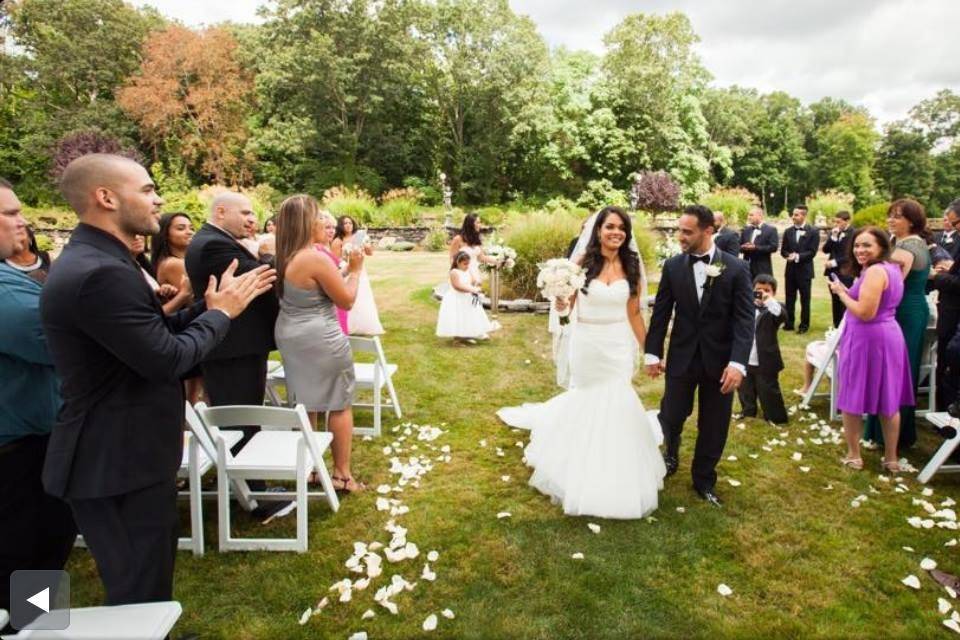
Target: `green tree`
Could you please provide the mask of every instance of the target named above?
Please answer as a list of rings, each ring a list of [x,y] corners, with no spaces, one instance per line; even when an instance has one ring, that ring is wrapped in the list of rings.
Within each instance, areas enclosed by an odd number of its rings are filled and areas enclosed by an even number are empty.
[[[872,173],[876,157],[876,147],[879,140],[879,135],[874,128],[874,122],[872,118],[862,113],[848,113],[841,116],[831,124],[818,128],[815,133],[817,151],[813,171],[819,183],[823,187],[834,188],[854,194],[857,199],[857,206],[861,207],[874,201],[876,194]]]
[[[930,205],[934,180],[934,163],[931,154],[931,141],[922,129],[903,121],[898,121],[887,126],[877,154],[876,173],[885,200],[891,201],[901,197],[912,197],[925,204]]]

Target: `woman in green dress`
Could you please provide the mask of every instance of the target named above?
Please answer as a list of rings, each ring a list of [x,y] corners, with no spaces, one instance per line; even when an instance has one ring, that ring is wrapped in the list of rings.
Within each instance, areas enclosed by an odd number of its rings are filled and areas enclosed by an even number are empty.
[[[911,199],[901,199],[892,203],[888,211],[888,226],[896,245],[891,259],[900,265],[904,276],[904,294],[896,312],[896,319],[904,335],[909,355],[916,404],[917,389],[922,349],[929,319],[929,310],[925,293],[925,289],[931,266],[930,253],[928,247],[931,239],[923,206]],[[900,409],[900,432],[898,446],[901,450],[911,447],[916,441],[915,406],[905,406]],[[864,438],[879,443],[883,443],[879,420],[871,415],[868,420]]]

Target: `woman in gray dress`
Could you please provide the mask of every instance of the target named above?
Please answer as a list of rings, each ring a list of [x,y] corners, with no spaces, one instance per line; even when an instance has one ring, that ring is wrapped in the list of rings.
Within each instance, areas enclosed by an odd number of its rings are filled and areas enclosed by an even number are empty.
[[[275,328],[275,338],[283,359],[289,393],[306,408],[315,426],[319,413],[329,412],[329,428],[333,435],[332,451],[334,464],[332,478],[337,491],[353,492],[365,487],[353,478],[350,467],[353,421],[351,408],[355,385],[353,359],[348,337],[340,330],[335,308],[351,309],[356,297],[359,274],[363,266],[363,252],[351,252],[346,277],[342,275],[330,260],[313,247],[316,237],[325,232],[317,200],[307,195],[294,195],[282,202],[276,221],[276,249],[277,291],[280,298],[280,311]]]

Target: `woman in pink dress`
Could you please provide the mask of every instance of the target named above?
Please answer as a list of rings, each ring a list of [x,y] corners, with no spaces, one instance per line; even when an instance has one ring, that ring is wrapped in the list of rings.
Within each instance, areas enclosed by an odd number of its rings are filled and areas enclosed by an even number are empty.
[[[324,210],[320,212],[320,216],[322,223],[321,229],[318,234],[314,239],[314,245],[315,249],[329,257],[335,266],[339,269],[340,261],[332,249],[332,244],[336,231],[336,220],[330,212]],[[349,334],[348,327],[348,311],[336,306],[336,311],[339,324],[344,334]]]
[[[858,470],[864,467],[860,452],[860,443],[864,414],[880,415],[884,439],[883,471],[899,472],[897,449],[900,424],[899,407],[914,403],[910,364],[905,339],[894,315],[903,296],[904,284],[900,266],[890,261],[892,249],[888,234],[876,227],[867,227],[857,231],[852,240],[850,265],[854,276],[859,276],[849,290],[838,280],[831,280],[829,287],[846,307],[838,368],[838,388],[837,405],[843,416],[844,431],[848,449],[842,465]]]

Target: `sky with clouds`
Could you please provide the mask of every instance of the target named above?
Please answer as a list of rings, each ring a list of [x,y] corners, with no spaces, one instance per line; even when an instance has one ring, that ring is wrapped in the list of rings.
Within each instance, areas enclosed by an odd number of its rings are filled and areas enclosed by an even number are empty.
[[[783,90],[809,103],[826,96],[839,97],[868,108],[881,123],[904,117],[911,106],[944,88],[960,91],[960,56],[950,44],[956,40],[956,25],[960,24],[960,0],[590,0],[509,0],[514,12],[531,16],[549,45],[603,52],[602,36],[630,12],[662,13],[679,10],[687,14],[701,39],[698,51],[717,85],[753,87],[763,92]],[[248,22],[256,20],[256,8],[263,0],[139,0],[138,4],[151,4],[165,14],[191,25],[210,24],[223,21]]]

